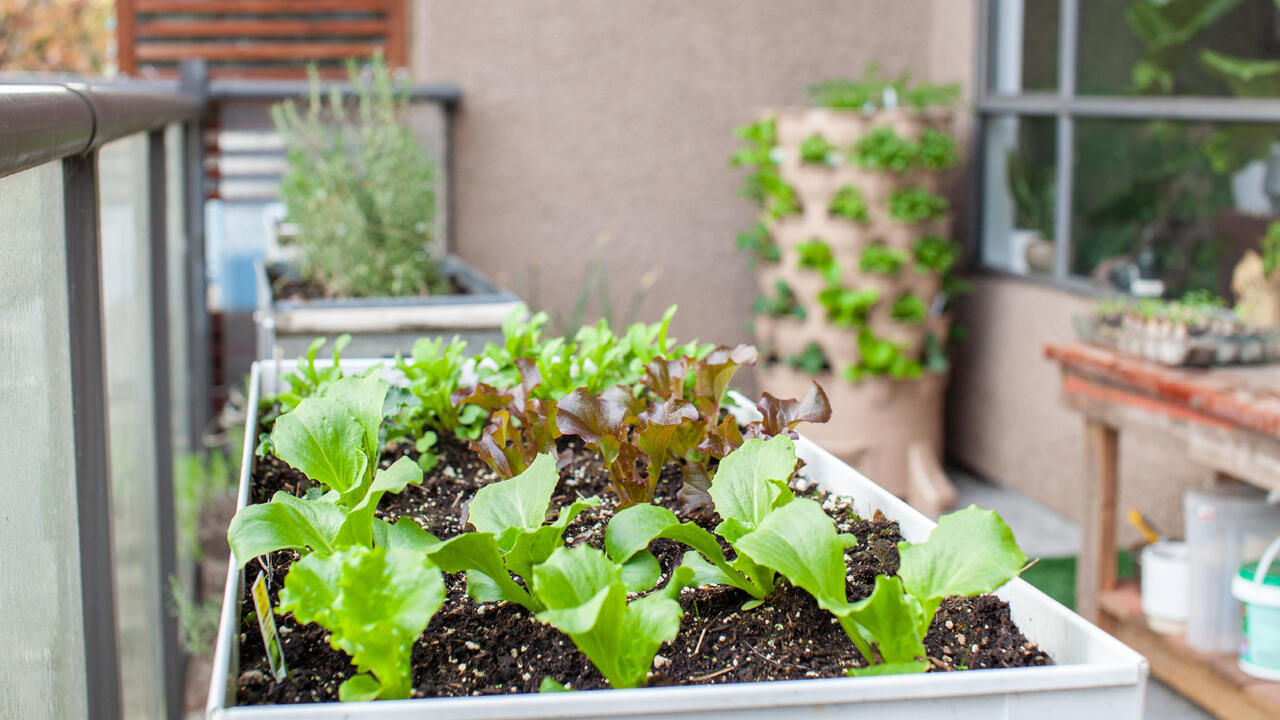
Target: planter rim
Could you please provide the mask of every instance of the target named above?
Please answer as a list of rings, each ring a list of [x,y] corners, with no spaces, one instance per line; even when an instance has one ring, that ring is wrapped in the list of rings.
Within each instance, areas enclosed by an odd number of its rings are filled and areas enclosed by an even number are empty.
[[[514,294],[498,285],[480,271],[453,254],[447,254],[440,259],[442,273],[453,278],[471,292],[460,294],[418,296],[380,296],[345,298],[323,298],[308,300],[279,300],[274,297],[266,270],[268,266],[292,266],[292,261],[274,261],[260,260],[255,263],[255,271],[261,275],[268,292],[268,301],[277,313],[299,310],[314,310],[352,308],[367,308],[387,306],[432,306],[492,303],[517,304],[521,301]]]
[[[240,602],[244,577],[233,555],[229,563],[206,711],[208,720],[240,718],[395,718],[424,716],[460,720],[498,720],[504,718],[566,718],[619,717],[772,708],[791,708],[986,696],[1010,697],[1045,692],[1045,709],[1062,704],[1061,691],[1115,688],[1124,707],[1141,710],[1149,668],[1145,658],[1019,578],[1013,580],[994,593],[1008,603],[1018,627],[1063,665],[853,678],[824,678],[540,694],[534,693],[478,697],[428,698],[394,701],[253,706],[228,706],[228,699],[234,702],[238,673]],[[936,524],[803,436],[795,445],[822,485],[829,481],[824,472],[842,470],[857,483],[857,495],[831,487],[832,491],[851,498],[856,513],[869,516],[876,508],[898,523],[905,539],[922,541]],[[257,410],[264,385],[296,367],[296,361],[256,361],[252,367],[237,509],[248,503],[257,426]],[[396,377],[383,360],[352,359],[341,362],[345,370],[358,372],[380,363],[387,378]],[[733,399],[744,414],[755,412],[736,392]]]
[[[810,105],[771,105],[762,107],[761,115],[789,113],[798,114],[811,111],[821,111],[839,114],[855,115],[862,118],[871,119],[882,116],[894,116],[936,118],[954,117],[957,113],[955,109],[933,106],[919,109],[909,106],[899,106],[892,109],[877,108],[872,112],[868,113],[860,109],[848,108],[839,108]]]

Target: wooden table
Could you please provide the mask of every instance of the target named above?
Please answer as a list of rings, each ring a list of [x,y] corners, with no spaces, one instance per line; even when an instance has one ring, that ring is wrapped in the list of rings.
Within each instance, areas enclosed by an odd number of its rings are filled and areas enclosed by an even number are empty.
[[[1081,551],[1077,568],[1077,611],[1147,656],[1155,675],[1221,718],[1280,718],[1280,683],[1263,682],[1238,671],[1234,656],[1199,653],[1179,639],[1150,631],[1142,615],[1136,585],[1116,585],[1116,540],[1119,431],[1136,426],[1163,432],[1185,443],[1190,459],[1213,470],[1213,482],[1241,481],[1269,490],[1280,490],[1280,365],[1228,367],[1205,370],[1172,368],[1093,346],[1074,344],[1049,344],[1044,353],[1060,365],[1064,403],[1084,415],[1087,452]]]

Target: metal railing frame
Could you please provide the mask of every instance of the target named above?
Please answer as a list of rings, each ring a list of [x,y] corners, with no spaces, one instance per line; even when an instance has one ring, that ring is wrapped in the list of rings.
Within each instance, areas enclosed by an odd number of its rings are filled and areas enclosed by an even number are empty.
[[[192,387],[189,447],[199,450],[209,420],[210,350],[205,271],[203,121],[214,102],[246,99],[269,100],[307,96],[307,82],[210,79],[203,62],[184,63],[179,81],[88,83],[66,77],[0,76],[0,178],[56,161],[62,166],[71,387],[82,602],[87,704],[90,719],[115,720],[122,714],[111,533],[110,454],[105,367],[97,149],[111,141],[143,132],[147,136],[149,263],[152,349],[155,372],[154,409],[161,608],[171,608],[166,579],[176,571],[171,383],[167,256],[170,251],[166,215],[167,203],[180,200],[185,206],[186,234],[185,257]],[[180,717],[184,658],[179,645],[176,619],[171,615],[161,620],[166,712],[171,719]],[[440,103],[445,111],[445,178],[453,201],[452,116],[462,96],[456,85],[414,85],[408,93],[411,100]],[[181,122],[184,165],[181,199],[167,196],[164,127]]]
[[[157,513],[162,578],[176,571],[173,547],[175,533],[169,388],[172,377],[168,352],[167,283],[165,273],[165,178],[163,127],[171,122],[198,123],[202,104],[190,95],[129,84],[111,86],[66,82],[0,86],[0,178],[55,161],[62,165],[72,415],[87,703],[89,718],[111,720],[121,715],[121,682],[116,628],[112,549],[108,423],[101,285],[100,232],[97,149],[107,142],[139,133],[148,133],[152,299],[152,330],[155,367]],[[170,718],[180,715],[182,659],[175,618],[161,618],[166,710]],[[166,582],[159,586],[161,608],[170,608]]]

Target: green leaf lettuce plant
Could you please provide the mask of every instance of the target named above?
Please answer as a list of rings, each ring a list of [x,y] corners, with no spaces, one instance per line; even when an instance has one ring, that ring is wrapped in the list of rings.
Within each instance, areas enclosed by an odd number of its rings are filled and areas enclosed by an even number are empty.
[[[249,505],[237,512],[228,530],[229,545],[242,566],[253,558],[283,549],[330,552],[355,545],[372,547],[376,537],[387,537],[388,525],[374,517],[375,508],[385,492],[400,492],[409,484],[422,482],[422,470],[408,457],[402,457],[386,468],[379,468],[384,403],[390,385],[374,375],[338,379],[320,395],[304,398],[295,409],[278,417],[269,437],[277,457],[317,484],[304,499],[279,490],[268,503]]]
[[[715,532],[734,550],[736,558],[727,560],[713,534],[660,508],[633,507],[616,514],[607,531],[606,548],[614,561],[625,561],[646,550],[650,541],[662,537],[691,546],[681,565],[693,568],[696,584],[724,584],[740,588],[753,598],[744,608],[754,607],[774,591],[776,574],[812,595],[819,606],[833,614],[869,667],[850,674],[881,674],[889,672],[919,672],[927,669],[923,640],[942,600],[950,595],[968,596],[989,593],[1019,574],[1026,561],[1007,526],[993,513],[972,507],[943,517],[925,543],[899,543],[900,568],[897,576],[878,576],[871,596],[852,603],[847,599],[845,550],[858,544],[854,536],[837,532],[833,521],[815,500],[795,496],[785,484],[797,465],[794,446],[785,435],[765,441],[749,441],[723,461],[711,487],[716,511],[723,519]]]
[[[280,593],[280,612],[292,612],[299,623],[317,623],[329,630],[329,645],[348,654],[358,672],[339,686],[339,698],[344,702],[384,699],[408,699],[411,695],[411,655],[414,643],[444,602],[445,590],[441,572],[422,554],[409,549],[353,546],[331,553],[313,553],[295,562]]]
[[[664,588],[628,602],[628,586],[623,579],[622,566],[609,560],[600,550],[585,545],[573,549],[557,548],[547,560],[534,568],[533,583],[534,592],[548,608],[537,614],[537,618],[566,634],[600,671],[614,688],[631,688],[644,686],[658,648],[676,637],[683,611],[677,599],[681,589],[692,582],[693,571],[686,567],[677,567]]]
[[[560,512],[554,522],[546,523],[552,495],[559,480],[554,455],[542,454],[523,473],[512,478],[487,485],[479,490],[468,505],[466,524],[474,530],[428,546],[429,555],[446,572],[467,572],[467,593],[478,602],[508,601],[516,603],[533,612],[542,611],[546,606],[527,589],[534,566],[547,560],[555,549],[564,546],[563,534],[567,526],[584,510],[599,505],[598,498],[579,499]],[[523,586],[515,581],[512,576],[525,581]]]

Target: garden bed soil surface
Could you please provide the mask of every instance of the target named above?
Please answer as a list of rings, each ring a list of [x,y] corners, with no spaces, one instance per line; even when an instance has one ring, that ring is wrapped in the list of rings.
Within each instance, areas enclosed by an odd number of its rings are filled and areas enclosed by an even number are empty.
[[[320,283],[295,277],[279,276],[268,270],[273,297],[277,301],[291,301],[295,302],[338,298],[343,296],[337,295]],[[458,283],[457,279],[450,276],[446,278],[452,289],[444,295],[463,295],[470,294],[468,290]],[[441,294],[437,293],[432,294],[424,293],[419,297],[428,297]]]
[[[679,598],[685,612],[677,639],[661,648],[650,676],[650,685],[711,684],[844,676],[847,669],[865,664],[832,615],[818,607],[811,596],[780,579],[778,590],[763,605],[747,612],[739,609],[750,597],[736,588],[718,586],[685,590]],[[446,575],[447,599],[413,649],[414,697],[459,696],[536,692],[546,675],[576,690],[608,688],[603,677],[568,638],[514,603],[478,604],[466,596],[464,574]],[[291,614],[277,618],[290,675],[283,683],[273,682],[254,615],[246,611],[242,617],[238,704],[337,702],[339,685],[355,672],[344,653],[328,646],[326,630],[318,625],[299,625]],[[1011,619],[1006,603],[993,596],[947,599],[940,608],[925,641],[933,671],[1049,665],[1052,659],[1023,636]],[[390,522],[408,515],[439,538],[462,533],[467,503],[479,487],[499,479],[477,456],[451,437],[438,444],[439,463],[419,485],[383,497],[377,513]],[[802,472],[791,482],[798,493],[819,498],[842,532],[853,532],[861,542],[848,551],[847,593],[851,602],[870,595],[877,575],[897,573],[899,526],[880,517],[860,520],[845,501],[818,493]],[[564,472],[552,503],[552,512],[578,497],[600,496],[602,505],[584,512],[566,529],[566,544],[602,547],[606,522],[616,508],[603,464],[574,440],[562,441],[575,458]],[[278,490],[303,493],[307,478],[272,456],[257,462],[249,501],[266,502]],[[675,465],[666,466],[654,501],[711,530],[717,524],[714,515],[684,515],[675,496],[681,482]],[[280,551],[271,555],[268,588],[273,604],[296,552]],[[661,539],[651,546],[665,570],[662,585],[687,548]],[[265,569],[261,560],[248,564],[242,608],[252,607],[247,589]],[[407,444],[383,454],[383,467],[402,455],[418,455]]]

